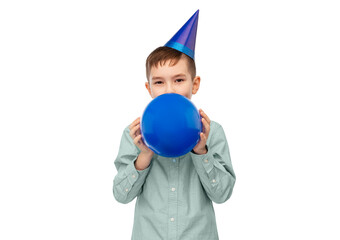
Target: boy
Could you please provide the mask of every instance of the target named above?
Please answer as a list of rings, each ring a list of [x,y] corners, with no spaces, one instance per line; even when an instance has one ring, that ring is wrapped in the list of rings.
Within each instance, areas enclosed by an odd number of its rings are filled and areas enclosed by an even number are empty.
[[[124,131],[121,141],[119,152],[115,162],[118,172],[114,180],[113,192],[116,200],[122,203],[127,203],[137,197],[132,238],[134,240],[151,240],[164,239],[173,240],[177,239],[184,240],[194,239],[213,240],[218,239],[215,217],[212,201],[216,203],[223,203],[231,196],[235,181],[235,176],[230,159],[228,145],[223,129],[218,123],[212,121],[201,109],[199,113],[202,117],[203,131],[200,135],[200,140],[191,152],[177,158],[169,158],[158,156],[146,146],[141,137],[140,126],[140,118],[138,118],[128,127]],[[159,47],[150,54],[146,62],[147,81],[145,85],[151,97],[154,98],[165,93],[177,93],[191,99],[192,95],[197,93],[200,85],[200,77],[196,75],[194,56],[194,51],[198,17],[198,10],[164,47]]]

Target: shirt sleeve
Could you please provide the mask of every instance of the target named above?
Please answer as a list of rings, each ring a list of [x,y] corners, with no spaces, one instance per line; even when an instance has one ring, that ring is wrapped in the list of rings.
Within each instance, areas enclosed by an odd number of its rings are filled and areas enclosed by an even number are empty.
[[[198,174],[203,187],[208,196],[213,202],[218,203],[222,203],[228,200],[232,193],[236,178],[231,162],[228,144],[225,134],[221,125],[215,123],[211,124],[211,128],[207,142],[207,146],[208,152],[203,155],[198,155],[192,152],[190,153],[192,157],[194,165]]]
[[[131,202],[134,198],[140,194],[147,175],[150,169],[150,166],[142,171],[136,169],[134,164],[140,152],[139,148],[134,144],[132,139],[129,134],[129,128],[127,127],[124,131],[121,140],[118,155],[114,162],[115,166],[117,170],[117,174],[114,179],[113,184],[113,194],[116,200],[121,203],[125,204]]]

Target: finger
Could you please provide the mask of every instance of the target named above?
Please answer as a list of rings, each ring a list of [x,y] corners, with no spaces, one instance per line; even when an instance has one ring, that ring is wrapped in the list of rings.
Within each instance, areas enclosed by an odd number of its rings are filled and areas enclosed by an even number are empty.
[[[137,135],[141,135],[141,126],[142,125],[138,124],[138,128],[136,133]]]
[[[205,118],[208,123],[209,125],[211,121],[210,119],[206,113],[202,111],[202,115],[204,119]]]
[[[210,125],[211,120],[210,119],[205,112],[201,109],[200,108],[200,112],[203,118],[205,118]]]
[[[206,118],[202,118],[202,123],[203,127],[202,132],[207,136],[209,135],[210,129],[210,125],[207,121],[207,120],[204,119]]]
[[[133,140],[137,135],[137,130],[138,130],[140,125],[139,124],[135,126],[130,130],[130,135]]]
[[[135,139],[134,142],[137,142],[135,143],[138,147],[138,149],[139,147],[141,151],[143,148],[146,148],[146,146],[143,140],[142,135],[138,135]]]
[[[139,146],[143,144],[141,143],[143,143],[141,139],[143,137],[141,135],[137,135],[139,136],[135,137],[133,141],[135,145]]]
[[[139,117],[133,121],[129,127],[130,130],[137,125],[140,121],[140,117]]]
[[[140,118],[139,116],[136,120],[135,119],[131,125],[130,124],[131,129],[136,126],[136,125],[140,123]]]
[[[204,129],[203,130],[205,131],[203,131],[207,136],[209,134],[210,130],[210,125],[205,118],[202,118],[202,121]]]
[[[201,146],[205,146],[206,144],[207,139],[204,133],[201,133],[200,135],[201,139],[200,140],[200,144]]]
[[[204,148],[204,147],[206,144],[206,138],[204,134],[202,133],[200,133],[200,139],[196,146],[194,147],[194,151],[200,149]]]

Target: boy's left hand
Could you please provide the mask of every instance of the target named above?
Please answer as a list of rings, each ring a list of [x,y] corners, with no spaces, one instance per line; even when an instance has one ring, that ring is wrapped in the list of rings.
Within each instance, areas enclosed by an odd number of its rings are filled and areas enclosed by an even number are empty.
[[[196,146],[192,149],[195,153],[200,155],[208,153],[207,152],[206,143],[209,135],[210,129],[210,120],[208,116],[204,113],[202,109],[200,109],[199,112],[202,118],[202,122],[203,126],[202,132],[200,134],[200,139]]]

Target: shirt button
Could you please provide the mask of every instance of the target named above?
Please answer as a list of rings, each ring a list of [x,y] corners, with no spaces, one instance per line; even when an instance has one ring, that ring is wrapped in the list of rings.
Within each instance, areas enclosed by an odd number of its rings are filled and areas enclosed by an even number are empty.
[[[176,161],[176,159],[173,159],[174,164]]]
[[[175,222],[173,221],[176,219],[172,218],[170,220],[171,222]]]
[[[127,188],[124,190],[127,192],[130,190]]]
[[[132,175],[132,178],[135,178],[135,175]]]
[[[217,181],[214,179],[211,181],[214,183]]]
[[[205,159],[204,162],[207,163],[209,162],[208,159]]]
[[[171,188],[171,191],[175,192],[173,191],[177,190],[175,188]]]

